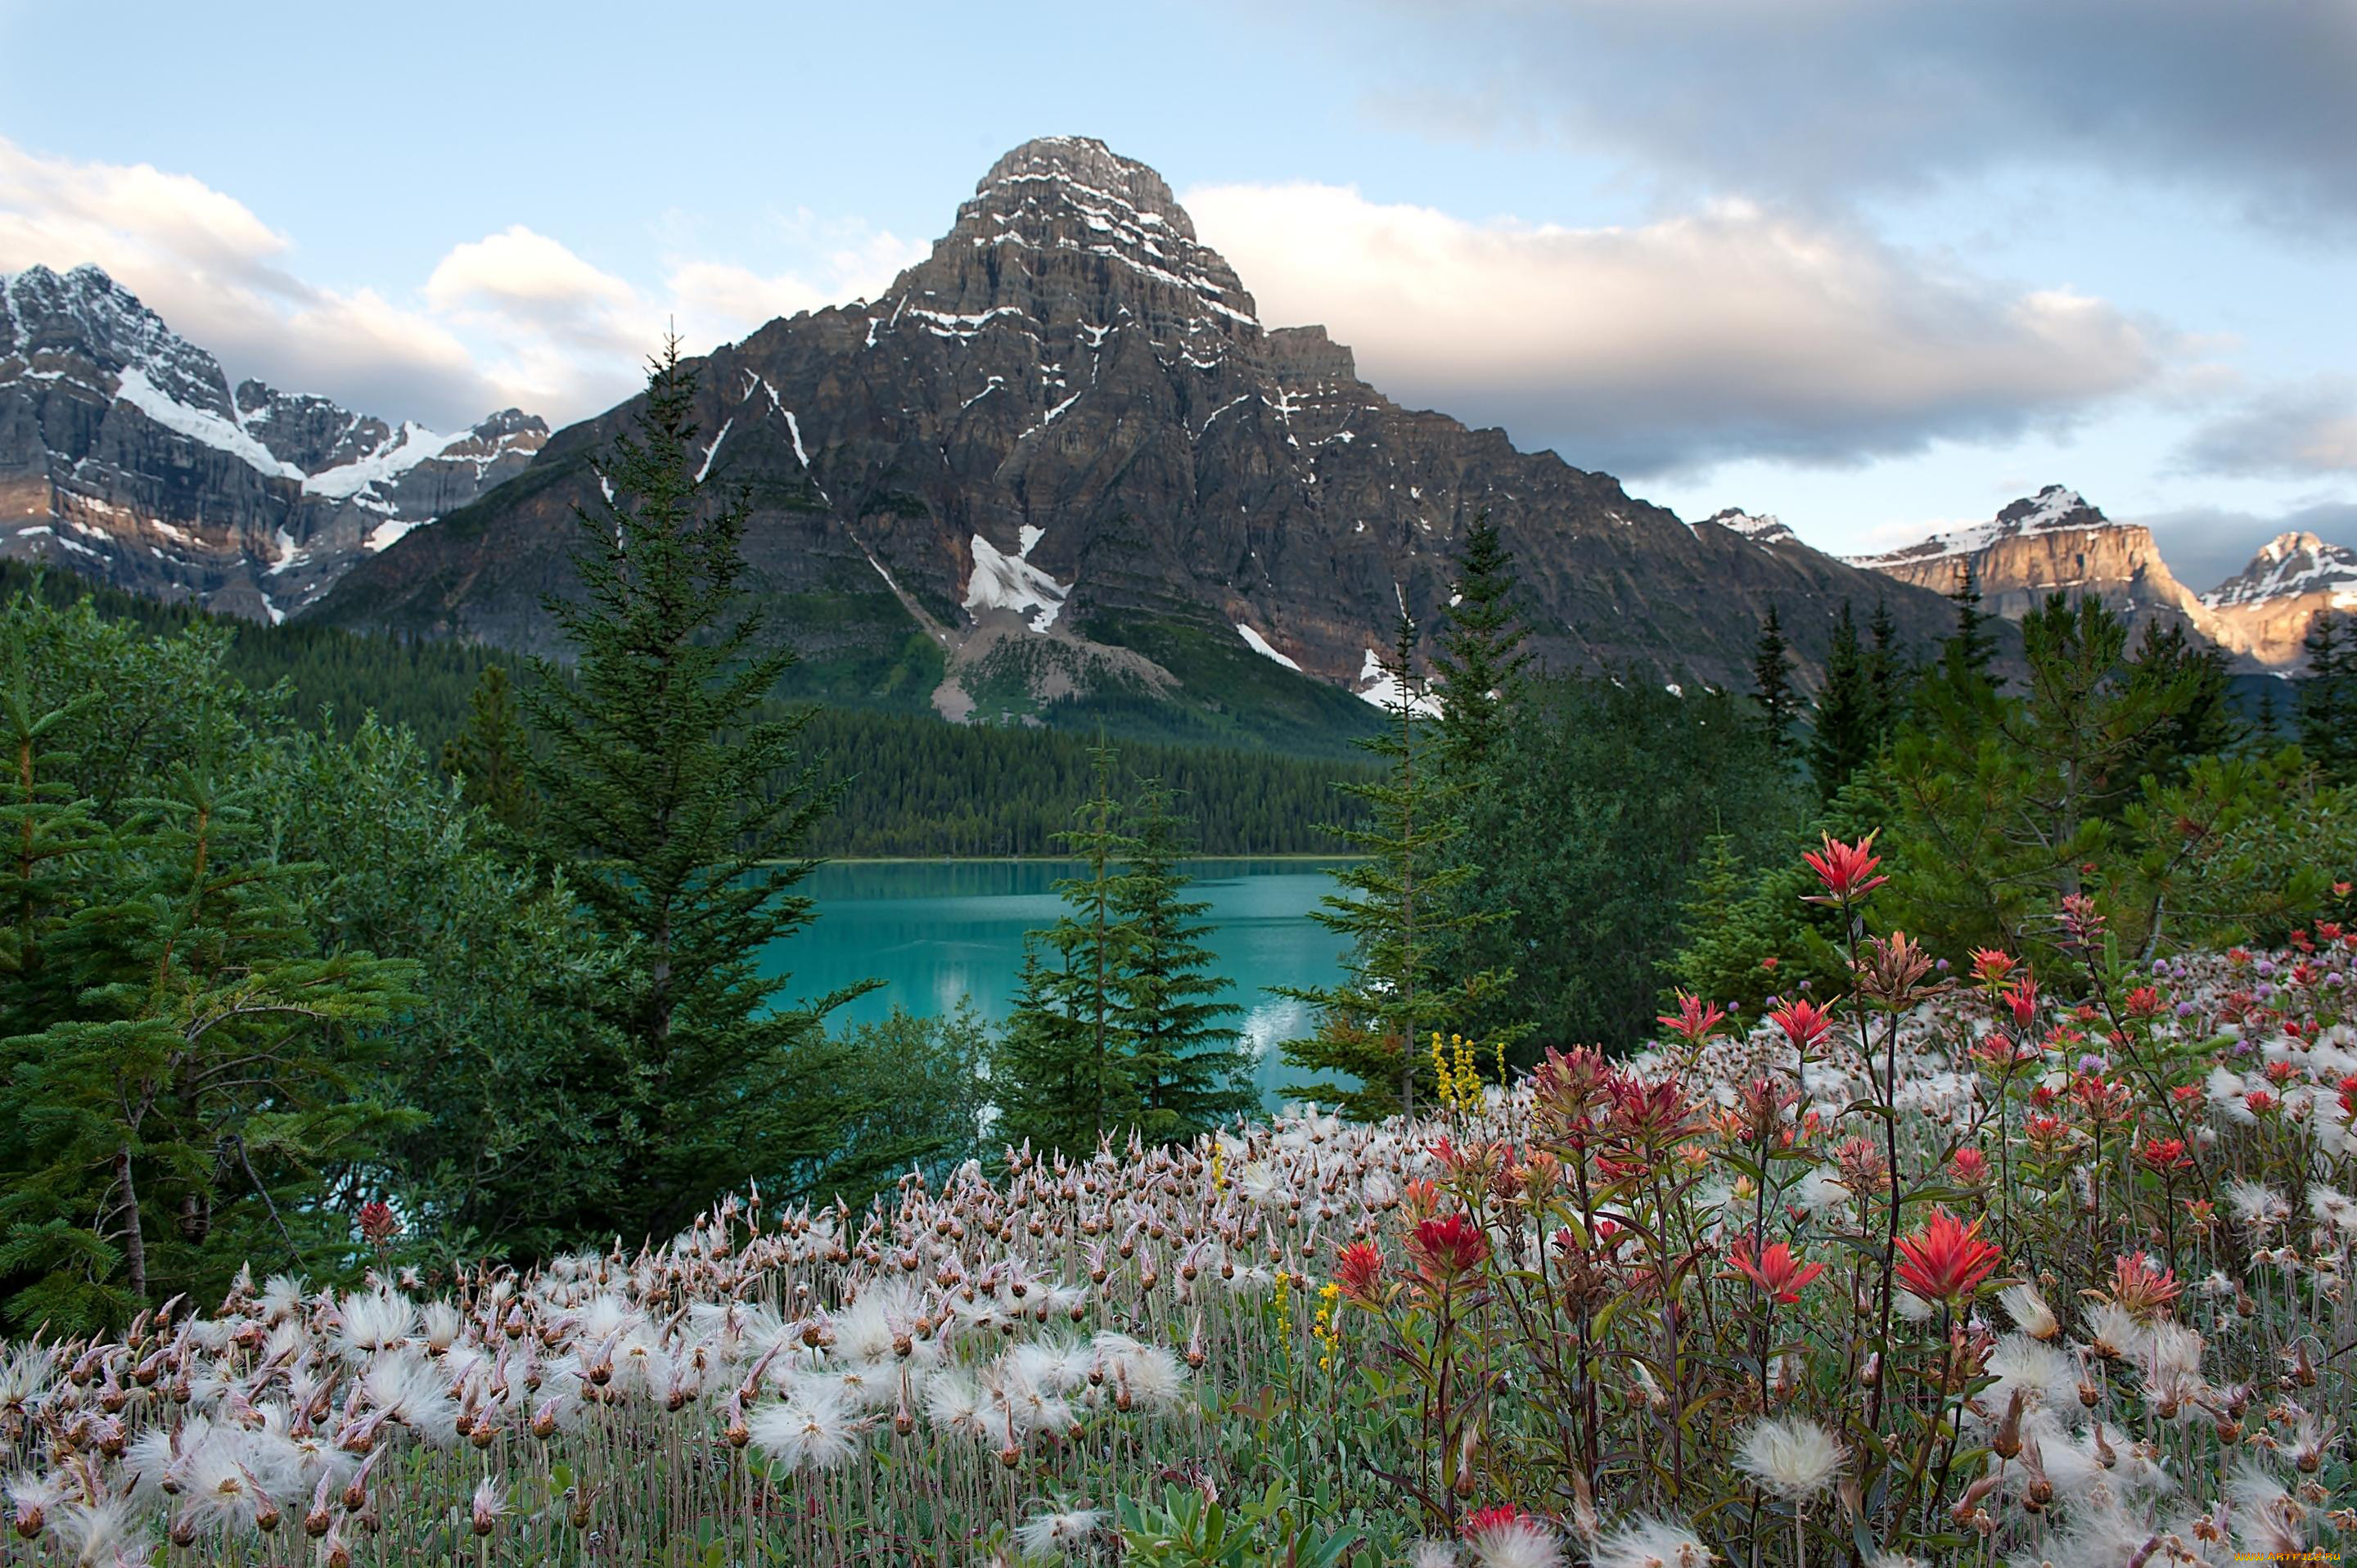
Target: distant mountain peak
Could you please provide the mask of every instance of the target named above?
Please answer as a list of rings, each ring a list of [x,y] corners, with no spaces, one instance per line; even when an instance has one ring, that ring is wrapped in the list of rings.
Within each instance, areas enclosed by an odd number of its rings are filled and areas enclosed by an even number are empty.
[[[2073,489],[2050,483],[2032,497],[2018,499],[2003,507],[1989,522],[1932,533],[1916,543],[1880,554],[1852,558],[1857,564],[1887,570],[1893,565],[1968,555],[1985,551],[2004,539],[2019,535],[2119,527]]]
[[[92,264],[59,273],[39,264],[0,278],[0,555],[58,562],[126,588],[274,620],[320,594],[351,562],[451,510],[523,467],[548,436],[545,423],[510,409],[454,435],[353,413],[327,397],[283,392],[252,378],[231,386],[214,355],[178,335],[126,287]]]
[[[2212,607],[2258,607],[2322,595],[2325,607],[2335,609],[2357,608],[2357,551],[2326,542],[2311,532],[2284,532],[2261,548],[2244,570],[2201,596]]]
[[[1763,547],[1797,542],[1797,535],[1776,516],[1770,514],[1754,514],[1731,506],[1716,513],[1704,521],[1728,530]]]

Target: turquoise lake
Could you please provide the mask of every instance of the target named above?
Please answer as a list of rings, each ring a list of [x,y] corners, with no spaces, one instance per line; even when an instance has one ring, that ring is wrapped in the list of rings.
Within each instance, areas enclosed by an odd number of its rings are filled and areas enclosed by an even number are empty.
[[[947,1013],[968,995],[985,1020],[999,1021],[1014,991],[1026,932],[1050,926],[1062,908],[1051,885],[1078,868],[1053,860],[831,863],[819,868],[801,888],[816,901],[818,919],[776,950],[775,962],[791,974],[788,995],[805,998],[872,976],[885,983],[835,1015],[852,1021],[882,1018],[897,1004],[920,1015]],[[1344,940],[1306,918],[1332,886],[1324,862],[1292,859],[1206,859],[1188,863],[1194,897],[1208,902],[1209,945],[1240,1009],[1234,1023],[1260,1060],[1258,1081],[1268,1099],[1296,1073],[1276,1054],[1275,1042],[1307,1032],[1308,1009],[1267,993],[1270,984],[1322,985],[1339,978]]]

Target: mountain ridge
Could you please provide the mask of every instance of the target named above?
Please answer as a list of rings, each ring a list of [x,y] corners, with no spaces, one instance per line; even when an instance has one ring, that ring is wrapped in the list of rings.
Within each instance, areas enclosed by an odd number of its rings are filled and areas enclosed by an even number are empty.
[[[61,562],[116,585],[167,600],[184,598],[245,618],[275,621],[314,601],[359,555],[377,552],[521,471],[548,435],[544,421],[510,408],[467,430],[447,435],[350,411],[320,395],[284,392],[251,378],[232,385],[213,355],[178,334],[102,269],[84,264],[61,274],[40,265],[0,277],[0,557]]]
[[[1775,604],[1805,664],[1823,659],[1844,599],[1862,617],[1887,597],[1910,645],[1926,647],[1946,632],[1952,610],[1936,594],[1909,592],[1798,542],[1684,521],[1599,475],[1438,413],[1405,408],[1360,379],[1351,351],[1316,326],[1268,328],[1234,269],[1201,242],[1159,175],[1088,138],[1041,138],[998,158],[931,252],[876,298],[779,318],[695,362],[704,472],[752,498],[748,558],[789,618],[815,616],[823,655],[858,653],[880,680],[916,678],[891,649],[920,638],[942,663],[931,705],[951,716],[1025,717],[1101,695],[1211,702],[1247,665],[1363,696],[1380,692],[1373,661],[1403,607],[1428,627],[1446,604],[1455,550],[1474,517],[1488,511],[1519,559],[1533,649],[1545,664],[1738,685],[1747,681],[1757,622]],[[466,528],[427,530],[355,566],[313,612],[344,623],[546,648],[541,594],[565,591],[569,508],[589,495],[585,458],[636,402],[555,434],[526,476],[485,499]]]

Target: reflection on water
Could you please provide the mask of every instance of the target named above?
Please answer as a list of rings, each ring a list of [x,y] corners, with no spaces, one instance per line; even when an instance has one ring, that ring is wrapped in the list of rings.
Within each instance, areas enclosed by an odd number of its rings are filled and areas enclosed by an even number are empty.
[[[802,887],[816,901],[819,920],[777,950],[775,961],[791,972],[789,997],[814,996],[872,976],[885,983],[835,1015],[851,1021],[882,1018],[897,1004],[920,1014],[946,1014],[965,997],[992,1023],[1002,1019],[1015,990],[1025,932],[1050,925],[1062,908],[1051,884],[1079,869],[1069,862],[957,861],[912,863],[837,863],[822,866]],[[1277,1055],[1276,1043],[1305,1032],[1310,1017],[1302,1004],[1267,993],[1271,985],[1320,986],[1338,979],[1344,940],[1305,917],[1333,886],[1324,861],[1222,859],[1189,862],[1193,897],[1211,905],[1205,917],[1216,972],[1230,980],[1239,1031],[1260,1059],[1257,1079],[1270,1103],[1296,1075]]]

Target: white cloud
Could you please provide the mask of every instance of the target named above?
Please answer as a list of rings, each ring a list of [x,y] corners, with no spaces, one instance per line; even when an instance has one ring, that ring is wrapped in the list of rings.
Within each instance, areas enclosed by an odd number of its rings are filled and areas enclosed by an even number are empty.
[[[1621,473],[1664,473],[1747,456],[1837,465],[1921,449],[1936,437],[1999,438],[2069,421],[2092,405],[2153,381],[2173,343],[2102,301],[2063,290],[2009,289],[1841,226],[1806,221],[1731,201],[1641,227],[1577,229],[1503,220],[1476,223],[1428,208],[1372,203],[1353,188],[1307,185],[1215,187],[1189,191],[1186,201],[1206,240],[1232,260],[1269,322],[1320,322],[1357,351],[1363,373],[1395,396],[1506,426],[1526,445],[1554,445],[1572,462]]]
[[[643,360],[674,322],[691,353],[738,338],[777,315],[815,308],[879,288],[914,254],[909,244],[853,220],[819,223],[802,213],[788,231],[811,234],[813,283],[791,271],[765,276],[726,262],[666,256],[662,286],[647,291],[579,255],[559,240],[520,225],[453,245],[422,283],[338,291],[307,282],[292,269],[296,242],[236,199],[191,177],[150,166],[84,162],[28,151],[0,136],[0,272],[95,263],[132,290],[178,332],[220,357],[233,380],[250,374],[289,391],[324,393],[361,411],[449,426],[511,403],[561,423],[608,408],[640,383]]]

